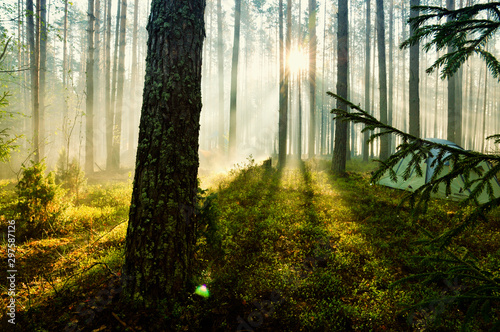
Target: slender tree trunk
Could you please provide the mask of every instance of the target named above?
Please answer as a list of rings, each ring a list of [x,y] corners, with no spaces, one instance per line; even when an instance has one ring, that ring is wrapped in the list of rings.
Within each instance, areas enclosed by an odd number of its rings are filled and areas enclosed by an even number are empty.
[[[469,125],[468,123],[469,128],[468,143],[469,141],[468,149],[472,149],[472,138],[473,134],[472,129],[472,124],[473,122],[471,118],[472,117],[473,107],[473,79],[472,81],[473,75],[473,70],[471,62],[471,60],[469,60],[468,91],[468,106],[467,108],[469,116]]]
[[[218,113],[219,117],[218,122],[219,126],[218,131],[218,147],[221,152],[225,151],[225,142],[224,136],[225,130],[224,101],[224,45],[222,21],[222,7],[221,0],[217,0],[217,19],[218,39],[217,44],[218,68],[218,89],[219,97],[218,95],[219,111]]]
[[[94,0],[88,0],[88,20],[87,43],[88,48],[86,68],[86,134],[85,157],[85,172],[88,174],[92,174],[94,169],[94,114],[94,82],[93,78],[94,66],[94,45],[93,41],[94,33]]]
[[[434,90],[435,88],[435,93],[434,115],[434,122],[433,137],[438,137],[438,132],[437,134],[438,128],[438,111],[439,113],[438,104],[438,89],[439,73],[440,72],[436,71],[435,79],[435,83]],[[439,53],[437,53],[437,58],[439,58]]]
[[[64,12],[63,35],[63,71],[62,75],[63,81],[63,107],[62,130],[64,143],[68,144],[69,139],[68,116],[68,78],[67,80],[68,72],[68,65],[67,46],[68,24],[68,0],[64,0]],[[69,155],[69,151],[66,151],[66,156],[67,158],[64,167],[68,167]]]
[[[283,48],[283,38],[284,34],[283,29],[283,13],[282,9],[283,7],[282,0],[280,0],[280,99],[281,101],[279,119],[279,141],[278,145],[279,155],[279,166],[284,167],[286,163],[287,151],[288,101],[288,74],[289,62],[288,58],[291,40],[290,36],[291,32],[290,30],[291,24],[291,0],[287,0],[287,23],[286,46],[285,45],[286,53],[286,59]]]
[[[39,11],[40,15],[39,32],[40,57],[39,64],[39,133],[40,141],[39,150],[40,158],[43,159],[45,155],[45,100],[46,80],[47,46],[47,15],[46,0],[40,0],[39,4],[40,6]]]
[[[460,66],[457,72],[455,80],[455,90],[456,88],[455,95],[455,140],[458,145],[462,146],[464,142],[462,135],[462,101],[463,79],[463,66]],[[463,0],[460,0],[460,8],[463,8]],[[490,15],[488,12],[487,16],[489,20]]]
[[[370,23],[371,9],[371,0],[366,0],[366,19],[365,50],[365,78],[364,95],[365,93],[364,107],[366,112],[370,113],[370,39],[371,27]],[[365,130],[363,137],[363,161],[368,163],[369,155],[369,148],[368,144],[369,136],[369,132]]]
[[[316,99],[315,95],[316,91],[316,53],[317,49],[316,30],[316,0],[309,0],[309,72],[309,87],[310,89],[309,94],[310,108],[309,125],[308,154],[309,158],[313,158],[315,154],[315,144],[316,114],[315,110],[316,106]]]
[[[448,78],[448,120],[447,139],[458,144],[457,139],[456,132],[458,124],[456,122],[455,94],[456,90],[456,74]],[[447,10],[455,10],[455,0],[446,0]],[[448,46],[448,53],[453,52],[454,48]]]
[[[302,76],[303,70],[299,68],[299,72],[297,73],[297,77],[298,99],[298,103],[297,136],[296,142],[297,146],[296,148],[297,154],[297,159],[300,160],[302,159],[302,140],[303,142],[302,135],[302,112],[303,114],[302,107],[302,91],[301,87],[302,81]]]
[[[241,0],[235,0],[235,13],[234,36],[233,50],[232,57],[231,80],[230,105],[230,114],[229,137],[229,154],[231,158],[234,158],[236,154],[237,139],[236,130],[237,122],[236,124],[237,100],[237,90],[238,68],[239,48],[240,30],[241,14]]]
[[[113,144],[113,169],[120,169],[121,140],[122,125],[123,105],[124,82],[125,76],[125,66],[126,26],[127,0],[121,0],[120,34],[119,49],[119,54],[117,86],[116,105],[115,124],[113,134],[114,141]]]
[[[372,66],[371,66],[374,70],[372,71],[371,80],[371,105],[370,109],[372,110],[372,114],[374,117],[376,112],[375,105],[375,75],[376,77],[375,70],[376,51],[377,39],[377,34],[378,33],[374,33],[373,38],[373,45],[372,49],[374,50],[372,57]],[[372,159],[376,156],[375,149],[375,143],[379,141],[377,139],[376,141],[372,141],[370,144],[370,158]],[[376,32],[376,28],[375,27],[375,32]]]
[[[102,88],[101,79],[101,47],[100,30],[101,22],[101,0],[94,0],[94,72],[94,118],[99,120],[95,124],[95,128],[96,136],[100,140],[100,136],[97,135],[102,132],[103,126],[101,119],[103,118],[102,111]],[[95,151],[94,153],[96,157],[101,155],[104,150],[100,144],[96,144]]]
[[[486,125],[487,105],[487,87],[488,75],[485,75],[484,86],[485,86],[483,98],[483,119],[481,135],[480,134],[481,140],[481,153],[485,153],[485,140],[487,136],[486,133]],[[487,73],[488,69],[486,65],[485,66],[485,72]]]
[[[292,146],[294,134],[294,129],[292,125],[293,115],[293,105],[294,101],[293,99],[294,83],[294,77],[290,75],[289,76],[289,95],[287,99],[288,108],[289,112],[288,120],[287,141],[287,151],[289,155],[293,154]]]
[[[377,31],[378,53],[379,74],[380,96],[380,120],[383,124],[388,122],[387,111],[387,79],[385,43],[385,24],[384,13],[383,0],[376,0],[377,8]],[[386,160],[389,156],[389,140],[386,134],[380,138],[380,160]]]
[[[420,137],[420,108],[419,85],[419,44],[417,43],[410,47],[410,67],[409,90],[409,133],[417,137]],[[410,8],[410,17],[412,18],[418,16],[418,10]],[[410,5],[411,7],[420,5],[420,0],[411,0]],[[414,35],[414,30],[415,29],[411,28],[411,35]]]
[[[299,68],[297,75],[297,81],[296,79],[298,91],[298,119],[296,140],[297,148],[296,146],[297,159],[300,160],[302,159],[302,91],[301,87],[302,81],[302,68]],[[299,15],[297,24],[298,46],[299,49],[302,49],[302,42],[301,23],[302,9],[301,0],[299,0]],[[290,130],[290,142],[294,141],[292,134],[292,130]]]
[[[129,131],[128,154],[131,161],[135,155],[136,131],[136,98],[135,100],[137,86],[138,66],[137,56],[138,48],[137,42],[138,28],[138,22],[139,0],[135,0],[134,3],[133,34],[132,41],[132,62],[131,85],[131,97],[129,109]]]
[[[338,16],[337,69],[337,94],[346,99],[348,95],[349,49],[349,37],[348,33],[349,29],[348,14],[348,0],[339,0]],[[345,173],[346,165],[347,141],[347,122],[340,121],[336,121],[335,140],[334,152],[332,162],[332,171],[337,174],[343,175]],[[337,100],[337,108],[347,110],[347,105]]]
[[[24,7],[24,1],[20,0],[17,0],[19,22],[17,24],[17,61],[19,69],[25,67],[23,52],[24,46],[23,48],[24,39],[23,32],[25,24],[24,23],[25,12]],[[25,84],[18,84],[19,106],[19,112],[22,112],[22,110],[26,110],[25,95],[25,88],[27,80],[25,78],[26,73],[24,71],[19,74]],[[22,127],[23,132],[26,132],[25,121],[24,119]]]
[[[326,45],[326,11],[327,13],[326,0],[324,3],[324,16],[323,23],[324,21],[323,38],[322,63],[322,73],[321,78],[322,82],[321,103],[321,121],[320,152],[321,155],[325,153],[326,139],[326,123],[325,119],[327,116],[325,110],[325,103],[324,99],[325,95],[325,86],[326,82],[325,71],[325,63],[326,51],[325,53]]]
[[[394,91],[393,87],[394,75],[394,66],[393,59],[394,47],[393,49],[394,41],[394,0],[390,0],[389,15],[389,48],[388,50],[389,54],[388,65],[389,63],[388,92],[388,124],[393,126],[394,122],[393,119],[394,115],[393,110],[393,101]],[[392,137],[388,135],[389,153],[392,153],[393,149]]]
[[[117,109],[116,105],[117,95],[117,82],[118,70],[119,40],[120,32],[121,10],[121,0],[118,0],[117,8],[116,23],[115,33],[114,54],[112,73],[111,88],[111,103],[110,101],[111,107],[112,120],[111,125],[111,145],[109,150],[107,153],[107,158],[109,158],[111,167],[109,168],[112,170],[116,170],[120,162],[116,160],[116,136],[115,138],[117,123]]]
[[[125,286],[125,294],[132,299],[139,297],[144,305],[159,308],[162,303],[167,305],[169,312],[191,294],[194,251],[194,235],[197,186],[199,125],[201,109],[201,80],[202,46],[205,33],[204,26],[205,0],[193,0],[173,1],[153,0],[148,27],[149,34],[146,78],[144,92],[134,184],[126,241],[123,275],[130,279]],[[172,29],[164,29],[167,22]]]
[[[33,158],[36,163],[41,161],[39,149],[40,133],[39,108],[39,49],[35,40],[35,31],[34,18],[35,14],[32,0],[27,0],[26,4],[27,16],[27,37],[29,45],[30,59],[31,88],[32,98],[33,129],[33,148],[34,154]]]
[[[105,74],[105,96],[106,114],[105,118],[106,134],[105,132],[106,140],[106,169],[109,170],[112,168],[112,150],[113,130],[114,114],[112,102],[111,61],[111,8],[112,10],[111,3],[112,4],[111,0],[108,0],[107,11],[106,35],[105,58],[106,73]]]
[[[282,129],[283,131],[282,121],[284,105],[284,56],[283,52],[284,48],[283,21],[283,0],[279,0],[278,16],[278,53],[279,61],[278,59],[279,71],[279,108],[278,112],[279,114],[277,142],[278,140],[278,149],[274,148],[276,149],[279,155],[279,165],[283,160],[283,165],[286,157],[282,153],[281,143],[282,141]]]
[[[479,72],[478,85],[476,102],[475,111],[474,128],[474,132],[473,137],[474,135],[473,145],[473,149],[477,149],[477,144],[478,136],[483,136],[478,131],[479,114],[480,110],[479,111],[480,97],[480,91],[482,79],[482,66]],[[485,69],[485,76],[487,75],[487,71]],[[486,84],[484,88],[486,89]]]

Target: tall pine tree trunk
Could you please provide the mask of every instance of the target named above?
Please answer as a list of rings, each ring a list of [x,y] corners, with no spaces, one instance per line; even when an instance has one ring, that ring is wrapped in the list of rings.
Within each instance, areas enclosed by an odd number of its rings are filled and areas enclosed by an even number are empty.
[[[94,82],[93,78],[94,66],[94,45],[93,41],[94,33],[94,0],[88,0],[88,21],[87,42],[88,50],[87,54],[86,73],[86,128],[85,132],[86,134],[85,157],[85,172],[92,175],[94,167],[94,110],[93,112],[94,104]]]
[[[134,3],[133,34],[132,41],[132,63],[131,86],[131,97],[129,111],[129,131],[128,154],[131,161],[135,155],[136,131],[136,100],[135,100],[137,85],[138,67],[137,54],[138,48],[137,44],[138,26],[138,22],[139,0],[135,0]]]
[[[126,239],[124,273],[131,280],[125,286],[125,293],[132,297],[139,295],[144,305],[155,307],[164,302],[171,311],[174,305],[191,295],[190,281],[192,277],[195,216],[197,191],[198,153],[199,126],[201,107],[201,79],[202,47],[204,36],[204,0],[193,0],[173,1],[153,0],[148,27],[149,37],[146,75],[133,191]]]
[[[100,23],[101,17],[100,13],[101,9],[101,0],[95,0],[94,7],[94,74],[93,72],[94,80],[94,118],[99,120],[95,123],[96,125],[94,131],[97,133],[101,133],[103,127],[101,119],[103,118],[101,112],[102,114],[101,99],[102,94],[101,79],[101,56],[100,52],[101,47],[100,32]],[[100,144],[97,144],[96,147],[95,156],[99,155],[102,148]],[[100,136],[95,135],[99,138],[100,141]]]
[[[456,83],[456,74],[455,74],[448,78],[448,120],[447,139],[452,142],[459,144],[457,141],[456,130],[457,130],[456,115],[455,103]],[[448,10],[455,10],[455,0],[447,0],[446,5]],[[454,52],[454,48],[450,46],[448,49],[448,53]]]
[[[349,63],[349,39],[348,0],[339,0],[338,18],[337,66],[337,94],[346,99],[348,98],[348,85]],[[332,171],[336,174],[342,175],[345,174],[346,166],[347,142],[347,122],[341,121],[336,121],[335,126],[335,142],[332,163]],[[337,101],[337,108],[347,110],[347,106],[344,102]]]
[[[36,163],[41,161],[39,149],[40,142],[39,103],[39,48],[37,47],[36,36],[39,33],[35,33],[34,16],[37,14],[34,11],[33,0],[27,0],[26,4],[27,16],[27,37],[29,45],[30,59],[31,90],[32,111],[33,119],[32,125],[33,135],[33,150],[34,154],[33,158]]]
[[[325,61],[326,53],[325,55],[326,43],[326,11],[327,13],[326,5],[326,1],[324,4],[324,16],[323,23],[324,21],[323,36],[322,62],[322,73],[321,78],[322,82],[321,103],[321,127],[320,132],[321,130],[320,141],[320,153],[321,155],[325,153],[326,141],[326,123],[325,118],[327,117],[325,103],[324,101],[325,93],[326,76],[325,75]]]
[[[221,0],[217,0],[217,21],[218,37],[217,46],[218,68],[218,95],[219,111],[218,113],[219,117],[218,122],[219,126],[218,131],[218,147],[221,152],[225,152],[225,140],[224,136],[225,130],[224,100],[224,47],[222,13],[222,7]]]
[[[460,66],[456,74],[455,83],[455,124],[455,140],[458,145],[463,146],[464,140],[462,134],[462,101],[463,79],[463,66]],[[463,8],[463,0],[460,0],[460,8]],[[490,13],[488,13],[487,16],[488,20],[490,17]]]
[[[233,50],[232,57],[231,80],[230,103],[230,113],[229,136],[229,154],[231,158],[235,158],[237,142],[236,141],[237,137],[236,133],[237,125],[236,121],[237,111],[237,94],[238,72],[239,45],[240,37],[241,8],[241,0],[235,0],[235,12],[234,35]]]
[[[299,68],[297,75],[296,83],[298,90],[298,94],[297,101],[298,105],[297,130],[296,138],[295,142],[296,146],[297,159],[301,161],[302,155],[302,91],[301,87],[302,81],[302,75],[303,69]],[[301,19],[302,9],[301,0],[299,0],[299,15],[297,24],[298,38],[298,45],[299,49],[302,49],[302,32],[301,34],[302,28]],[[292,130],[290,130],[290,142],[294,141]],[[290,150],[292,155],[293,151]]]
[[[401,60],[402,70],[401,68],[402,76],[402,86],[401,119],[401,124],[402,122],[401,128],[403,131],[407,131],[407,125],[408,119],[406,109],[407,104],[406,101],[406,53],[405,49],[401,49],[401,54],[402,62]],[[407,20],[404,18],[406,17],[405,2],[403,1],[401,5],[402,7],[402,27],[401,25],[402,33],[402,40],[406,40],[406,30]]]
[[[284,167],[286,160],[286,148],[287,126],[287,103],[286,94],[287,86],[285,89],[285,66],[284,61],[285,57],[284,52],[284,42],[283,19],[283,0],[279,0],[279,49],[280,65],[279,63],[280,71],[280,80],[279,103],[279,122],[278,145],[278,160],[279,158],[278,164],[280,167]]]
[[[127,0],[121,0],[121,7],[119,49],[118,73],[117,82],[116,104],[115,119],[113,135],[113,169],[120,169],[121,140],[122,127],[123,105],[124,81],[125,77],[125,66],[126,26]]]
[[[47,46],[47,15],[46,0],[40,0],[40,7],[39,11],[40,15],[39,34],[40,51],[39,74],[39,130],[40,144],[39,149],[40,159],[43,159],[45,155],[45,102],[46,80]]]
[[[370,28],[371,4],[371,0],[366,0],[366,17],[365,52],[365,78],[364,92],[365,96],[364,105],[366,112],[370,113],[370,34],[371,26]],[[363,135],[363,161],[368,162],[369,156],[369,147],[368,143],[369,137],[369,132],[365,131]]]
[[[487,85],[488,81],[488,75],[485,75],[484,83],[485,89],[484,88],[483,103],[482,128],[481,135],[479,136],[481,140],[481,147],[480,151],[481,153],[485,153],[485,145],[486,137],[489,135],[486,135],[486,125],[487,105],[487,93],[488,89]],[[485,66],[485,72],[487,73],[488,69],[486,65]]]
[[[68,24],[68,0],[64,0],[64,12],[63,35],[63,71],[62,75],[63,83],[63,105],[62,130],[64,143],[66,144],[66,159],[64,167],[68,167],[69,157],[69,141],[68,114],[68,89],[67,85],[68,81],[68,55],[67,46]]]
[[[389,48],[388,50],[389,54],[388,63],[389,67],[388,88],[388,124],[393,126],[394,122],[393,119],[394,115],[393,110],[393,91],[394,71],[393,54],[394,50],[393,46],[394,42],[394,0],[390,0],[389,17]],[[393,150],[392,145],[392,136],[388,136],[389,153],[392,153]]]
[[[118,0],[117,9],[115,35],[114,49],[113,62],[111,85],[111,99],[110,99],[112,119],[111,130],[111,146],[107,154],[107,158],[109,158],[111,167],[109,168],[112,170],[116,170],[120,162],[116,158],[116,140],[115,133],[116,135],[117,109],[116,105],[117,97],[117,85],[119,49],[119,45],[121,13],[121,0]]]
[[[410,51],[409,90],[409,133],[414,136],[420,137],[420,108],[419,85],[419,44],[417,43],[410,47],[409,53]],[[412,18],[418,16],[418,10],[412,8],[413,6],[417,6],[420,4],[420,0],[411,0],[410,5],[410,17]],[[414,29],[410,27],[411,31],[410,34],[414,36]]]
[[[111,4],[112,4],[111,0],[108,0],[107,10],[106,27],[105,65],[106,69],[105,78],[105,99],[106,111],[105,118],[106,134],[105,132],[106,140],[106,169],[109,170],[112,168],[112,150],[113,130],[114,114],[112,100],[112,92],[111,69]]]
[[[287,23],[286,40],[285,55],[284,78],[283,88],[284,94],[284,111],[283,124],[280,120],[280,126],[284,126],[284,131],[280,129],[280,165],[284,166],[286,162],[287,149],[288,127],[289,118],[291,121],[291,117],[292,116],[288,117],[288,110],[291,110],[289,96],[289,87],[290,65],[290,57],[289,57],[291,49],[291,32],[292,28],[291,23],[291,10],[292,4],[291,0],[287,0],[287,10],[286,15]],[[281,135],[283,132],[283,138]]]
[[[315,95],[316,87],[316,51],[317,47],[316,34],[316,0],[309,0],[309,33],[310,37],[309,42],[309,79],[310,95],[309,99],[310,103],[309,136],[308,143],[308,154],[309,158],[313,158],[315,154],[315,145],[316,113],[315,115],[316,101]]]
[[[387,109],[387,72],[386,67],[385,36],[385,24],[384,13],[383,0],[376,0],[377,8],[377,35],[378,53],[379,75],[380,107],[380,120],[383,124],[388,122]],[[389,156],[389,140],[386,134],[380,138],[380,160],[386,160]]]

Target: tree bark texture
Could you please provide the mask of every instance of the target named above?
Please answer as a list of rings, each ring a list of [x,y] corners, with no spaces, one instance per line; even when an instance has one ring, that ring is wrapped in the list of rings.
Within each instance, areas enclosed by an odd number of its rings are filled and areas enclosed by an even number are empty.
[[[217,0],[217,30],[218,35],[217,46],[218,68],[218,92],[219,114],[218,143],[218,147],[221,152],[225,151],[225,140],[224,136],[225,130],[224,100],[224,51],[223,28],[222,7],[221,0]]]
[[[420,137],[420,108],[419,85],[419,42],[410,47],[409,54],[410,59],[409,70],[409,133],[417,137]],[[417,6],[420,4],[420,0],[411,0],[410,5],[410,18],[416,17],[419,13],[418,10],[412,8],[413,6]],[[414,29],[410,27],[411,31],[410,34],[414,35]]]
[[[348,19],[348,0],[339,0],[338,21],[338,34],[337,53],[338,57],[337,62],[337,94],[346,99],[348,98],[349,48],[348,28],[349,24]],[[347,141],[347,127],[348,123],[343,121],[336,121],[335,126],[335,137],[334,152],[332,162],[332,171],[337,174],[341,175],[345,173],[346,165]],[[337,103],[337,108],[347,110],[347,105],[339,101]]]
[[[366,23],[365,46],[365,70],[364,95],[365,93],[364,107],[366,112],[370,113],[370,52],[370,33],[371,27],[370,23],[371,7],[371,0],[366,0],[366,18],[365,16]],[[369,139],[369,132],[365,131],[363,134],[363,161],[368,163],[369,155],[369,146],[367,142]]]
[[[34,16],[36,15],[34,11],[33,0],[26,0],[27,20],[27,37],[29,45],[30,55],[30,73],[31,79],[32,107],[33,123],[32,121],[33,131],[33,138],[34,162],[40,162],[39,147],[39,50],[36,46],[35,37],[35,33]]]
[[[278,145],[278,163],[280,167],[284,166],[286,162],[286,148],[287,126],[287,106],[285,88],[285,66],[284,49],[283,8],[283,0],[279,0],[279,38],[280,76],[279,106],[279,122]]]
[[[386,124],[388,123],[387,108],[387,78],[385,42],[385,24],[383,0],[376,0],[377,10],[377,40],[378,48],[379,80],[380,102],[380,121]],[[386,160],[389,156],[389,139],[387,135],[385,135],[380,138],[380,160]]]
[[[205,0],[194,0],[172,1],[153,0],[147,29],[149,33],[146,69],[136,162],[136,167],[126,240],[124,274],[131,280],[125,285],[126,295],[141,295],[145,305],[156,305],[162,300],[172,303],[187,296],[185,290],[190,280],[192,268],[194,232],[194,215],[197,193],[198,145],[201,105],[201,80],[202,48],[205,35],[204,20]]]
[[[106,105],[105,118],[106,134],[105,132],[106,140],[106,168],[107,170],[111,169],[112,165],[112,150],[113,128],[113,112],[112,97],[111,93],[112,89],[111,72],[111,7],[112,3],[111,0],[108,0],[108,5],[106,21],[106,29],[105,64],[106,68],[105,79],[105,101]]]
[[[237,94],[238,72],[239,45],[240,37],[241,8],[241,0],[235,0],[235,13],[234,34],[233,51],[232,56],[231,79],[230,104],[230,113],[229,136],[229,153],[230,157],[235,157],[236,151],[237,141],[236,143],[237,137],[236,133],[237,129],[237,122],[236,118],[237,114]]]
[[[448,78],[448,90],[447,88],[448,96],[448,110],[447,133],[447,140],[459,144],[457,141],[456,132],[458,124],[456,122],[455,96],[456,90],[456,74],[455,74]],[[455,0],[446,0],[446,6],[448,10],[455,10]],[[448,47],[448,53],[453,52],[455,48],[451,47]]]
[[[94,65],[94,47],[93,43],[94,31],[94,0],[88,0],[88,20],[87,43],[88,50],[87,51],[86,74],[86,125],[85,164],[85,171],[88,175],[93,173],[94,165],[94,115],[93,109],[94,105],[94,83],[93,79]]]
[[[47,49],[47,11],[46,0],[40,0],[39,16],[39,22],[38,26],[39,32],[39,43],[40,49],[39,58],[40,56],[39,65],[39,136],[40,140],[39,151],[40,159],[43,159],[45,155],[45,103],[46,77]]]
[[[135,0],[134,3],[133,31],[132,44],[132,62],[131,85],[131,97],[130,101],[129,114],[129,133],[128,152],[131,159],[135,156],[135,144],[137,140],[136,129],[137,124],[136,119],[136,103],[135,99],[137,86],[138,66],[138,62],[137,58],[138,48],[137,42],[138,36],[138,22],[139,0]]]
[[[125,62],[126,30],[126,26],[127,0],[121,0],[120,30],[119,35],[119,55],[117,79],[116,108],[113,135],[113,169],[120,169],[121,140],[123,108],[124,81],[125,79]]]
[[[310,36],[309,43],[309,84],[310,92],[309,90],[310,98],[309,96],[310,104],[310,118],[309,125],[308,154],[309,158],[314,157],[315,153],[315,142],[316,116],[315,112],[316,104],[315,91],[316,93],[316,53],[317,49],[316,30],[316,0],[309,0],[309,32]]]

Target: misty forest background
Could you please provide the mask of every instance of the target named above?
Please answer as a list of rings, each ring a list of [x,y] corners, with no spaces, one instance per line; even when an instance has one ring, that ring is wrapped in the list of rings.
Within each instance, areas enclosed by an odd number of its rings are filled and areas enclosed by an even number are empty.
[[[133,168],[136,148],[144,78],[147,34],[145,29],[149,5],[147,1],[123,2],[94,1],[95,19],[92,23],[92,37],[87,33],[89,26],[86,4],[81,1],[69,4],[40,1],[41,8],[47,8],[33,24],[41,24],[40,40],[33,34],[35,46],[40,45],[40,55],[37,111],[33,111],[32,85],[30,67],[30,17],[25,14],[24,2],[6,2],[2,3],[2,50],[8,43],[2,63],[2,90],[9,93],[1,124],[12,135],[20,136],[17,142],[21,149],[13,153],[11,161],[1,166],[2,176],[12,176],[28,158],[45,159],[50,169],[54,168],[61,153],[67,153],[66,161],[77,160],[89,172],[110,169]],[[239,46],[234,44],[235,28],[234,3],[229,1],[208,1],[206,9],[206,37],[203,53],[203,107],[200,136],[200,155],[202,167],[228,153],[230,138],[230,106],[235,114],[235,153],[227,165],[243,160],[251,154],[259,160],[278,152],[279,68],[279,40],[278,5],[276,1],[242,1],[239,28]],[[327,1],[315,3],[315,27],[309,27],[309,4],[305,1],[293,1],[290,22],[284,21],[284,29],[291,32],[289,72],[287,153],[293,155],[332,155],[335,128],[330,112],[336,101],[326,96],[326,91],[335,91],[337,72],[337,4]],[[498,80],[488,78],[486,66],[479,58],[471,57],[454,77],[455,93],[452,107],[460,120],[456,138],[447,131],[450,81],[440,79],[439,71],[427,75],[425,71],[441,54],[432,49],[428,52],[419,52],[417,72],[413,74],[419,81],[420,137],[449,138],[466,149],[491,152],[496,148],[491,141],[485,141],[485,137],[498,132],[498,120],[493,111],[497,106]],[[375,7],[367,8],[366,1],[352,1],[349,5],[349,98],[380,119],[379,78]],[[385,2],[385,36],[387,72],[387,111],[389,123],[404,131],[409,130],[409,84],[409,49],[400,49],[398,45],[409,36],[409,2]],[[359,125],[351,125],[349,132],[349,157],[360,157],[364,153],[372,158],[380,156],[379,145],[375,144],[366,149]],[[88,84],[93,84],[94,103],[87,103]],[[91,63],[93,67],[92,82],[88,82],[86,74]],[[493,39],[487,44],[493,54],[497,44]],[[420,4],[444,6],[441,2],[428,1]],[[456,2],[457,9],[471,3]],[[37,122],[39,127],[38,138],[33,133]],[[235,105],[231,106],[231,96],[235,97]],[[232,82],[231,72],[238,73]],[[93,53],[89,53],[90,36]],[[391,144],[393,151],[398,142]]]
[[[402,142],[400,153],[413,154],[415,161],[429,152],[418,138],[445,138],[473,152],[437,158],[439,166],[452,160],[464,175],[485,159],[499,172],[498,143],[486,137],[500,133],[498,64],[473,54],[453,73],[428,69],[454,48],[425,46],[428,39],[400,47],[415,32],[407,21],[419,13],[409,8],[420,5],[459,9],[479,3],[472,0],[367,0],[207,0],[204,16],[206,34],[201,52],[201,85],[202,105],[199,136],[199,183],[195,182],[196,166],[194,143],[177,153],[171,140],[158,152],[146,136],[142,141],[144,159],[136,161],[142,108],[143,124],[168,122],[165,115],[143,100],[147,55],[164,40],[159,33],[148,54],[148,22],[151,4],[145,0],[5,0],[0,3],[0,211],[2,246],[9,244],[7,226],[16,223],[17,328],[22,331],[232,331],[236,330],[297,331],[471,331],[500,330],[500,232],[499,197],[483,205],[433,198],[429,194],[434,182],[405,202],[406,193],[375,184],[370,174],[385,167],[373,159],[387,160]],[[167,20],[178,14],[200,25],[203,1],[164,2],[180,11],[149,22],[151,29],[167,29],[178,43],[184,36]],[[388,127],[357,112],[349,123],[333,119],[332,109],[347,106],[327,92],[336,93],[381,121],[402,131],[367,141],[371,133],[379,133]],[[188,65],[182,61],[173,66],[165,60],[165,68],[151,68],[149,96],[170,103],[169,86],[161,87],[160,75]],[[494,55],[499,54],[497,29],[500,15],[495,10],[480,12],[478,18],[494,22],[485,43],[477,46]],[[192,83],[193,93],[179,97],[196,119],[196,79],[176,73],[170,82]],[[173,134],[170,125],[141,129],[157,138]],[[122,289],[139,289],[140,296],[131,302],[121,296]],[[2,309],[10,302],[6,287],[2,284]],[[132,286],[122,279],[127,271],[138,278]],[[194,292],[204,284],[210,293]],[[185,131],[197,133],[197,122]],[[142,181],[131,181],[141,169]],[[166,150],[175,157],[161,160]],[[10,328],[2,311],[2,326]],[[15,255],[2,251],[2,260]],[[190,141],[176,131],[181,138],[174,143]],[[373,130],[361,132],[367,123]],[[153,1],[153,10],[163,8]],[[446,16],[438,24],[452,21]]]

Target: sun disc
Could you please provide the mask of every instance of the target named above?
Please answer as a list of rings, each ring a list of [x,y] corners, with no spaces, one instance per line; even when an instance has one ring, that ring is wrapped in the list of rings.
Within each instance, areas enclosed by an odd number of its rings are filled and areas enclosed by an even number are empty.
[[[290,66],[290,70],[291,72],[296,73],[300,70],[307,68],[308,63],[308,59],[307,54],[302,51],[298,49],[293,49],[290,53],[289,60]]]

